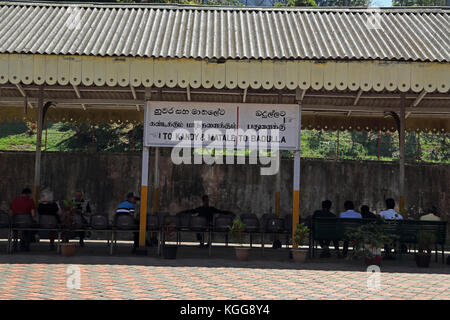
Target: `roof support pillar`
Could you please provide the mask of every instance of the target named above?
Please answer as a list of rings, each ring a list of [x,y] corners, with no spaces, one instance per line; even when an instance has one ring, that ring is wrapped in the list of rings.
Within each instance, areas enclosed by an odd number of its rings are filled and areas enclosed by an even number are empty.
[[[298,88],[296,94],[296,99],[298,103],[298,112],[299,134],[299,149],[295,151],[294,155],[293,190],[293,200],[292,223],[292,237],[293,249],[298,247],[294,240],[294,234],[296,231],[299,220],[300,210],[300,174],[301,156],[300,152],[301,132],[301,116],[302,100],[304,96],[303,92],[300,91]]]
[[[153,202],[152,211],[154,215],[158,212],[159,208],[159,176],[160,172],[159,171],[159,158],[160,152],[159,147],[155,147],[154,171],[154,183]]]
[[[139,248],[145,251],[146,239],[146,227],[147,223],[146,221],[147,217],[148,197],[148,187],[149,165],[149,148],[144,145],[142,153],[142,160],[141,183],[141,193],[140,208],[139,231]],[[145,139],[147,128],[147,122],[146,124],[148,108],[147,105],[149,99],[150,101],[151,94],[150,90],[146,90],[146,96],[145,94],[146,102],[144,108],[144,121],[143,140],[145,145]]]
[[[400,122],[399,131],[399,150],[400,154],[399,169],[399,207],[400,213],[404,218],[405,206],[405,124],[406,120],[405,113],[405,94],[401,94],[400,109],[400,113],[399,117]]]
[[[276,174],[275,179],[276,177],[275,184],[275,204],[274,209],[275,207],[275,212],[279,217],[281,213],[281,175],[280,177],[281,171],[281,160],[280,162],[278,171]],[[281,104],[281,96],[279,93],[278,98],[278,103]],[[245,89],[244,94],[244,102],[245,102],[247,91],[247,89]]]
[[[39,88],[38,105],[38,109],[37,132],[36,140],[35,163],[35,173],[34,177],[33,198],[37,206],[39,196],[40,181],[41,165],[41,156],[42,134],[44,118],[44,100],[43,96],[44,90],[42,86]]]

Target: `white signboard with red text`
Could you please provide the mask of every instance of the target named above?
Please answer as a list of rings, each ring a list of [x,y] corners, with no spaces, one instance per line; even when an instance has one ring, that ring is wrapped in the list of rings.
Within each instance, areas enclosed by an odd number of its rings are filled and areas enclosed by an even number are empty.
[[[193,145],[200,143],[204,148],[214,141],[221,141],[226,142],[234,141],[234,148],[248,148],[250,141],[266,141],[270,149],[270,143],[278,142],[279,150],[299,150],[300,117],[298,104],[258,104],[236,103],[217,103],[183,102],[151,101],[146,104],[146,114],[144,134],[144,145],[148,147],[152,146],[173,147],[183,140],[191,140]],[[242,145],[242,141],[247,142]]]

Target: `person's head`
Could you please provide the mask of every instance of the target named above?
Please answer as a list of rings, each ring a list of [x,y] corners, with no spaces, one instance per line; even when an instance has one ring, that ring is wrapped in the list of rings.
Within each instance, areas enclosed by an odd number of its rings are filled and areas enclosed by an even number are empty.
[[[83,201],[83,195],[82,191],[78,190],[75,192],[75,200],[81,201],[82,199]]]
[[[31,198],[32,193],[31,189],[27,188],[24,188],[21,193],[22,196],[29,198]]]
[[[207,207],[209,206],[209,199],[208,195],[203,195],[202,198],[203,205]]]
[[[362,205],[360,209],[361,211],[361,213],[369,213],[370,211],[370,210],[369,206],[365,205]]]
[[[329,211],[331,209],[332,203],[330,200],[324,200],[322,203],[322,209]]]
[[[394,209],[395,207],[395,200],[391,198],[387,198],[389,199],[386,199],[385,204],[386,202],[386,208],[389,209]]]
[[[352,201],[348,200],[344,202],[344,209],[347,210],[352,210],[354,209],[354,205]]]
[[[42,190],[40,194],[40,202],[46,203],[54,201],[53,200],[53,193],[49,190]]]
[[[133,194],[135,193],[131,192],[127,194],[127,201],[131,203],[136,204],[137,201],[141,199],[135,195]]]

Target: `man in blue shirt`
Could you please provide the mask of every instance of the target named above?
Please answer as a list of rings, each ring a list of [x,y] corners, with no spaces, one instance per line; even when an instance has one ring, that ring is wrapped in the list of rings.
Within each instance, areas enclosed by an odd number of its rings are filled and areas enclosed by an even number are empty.
[[[339,218],[349,219],[362,219],[362,218],[361,214],[355,211],[354,208],[354,202],[348,200],[344,202],[344,207],[345,211],[340,213]],[[342,255],[345,257],[347,255],[349,242],[348,241],[344,241]]]
[[[127,194],[127,200],[119,204],[116,210],[116,218],[119,216],[123,215],[127,215],[132,216],[137,226],[139,223],[135,216],[135,208],[136,202],[141,199],[139,197],[135,196],[133,192],[131,192]],[[132,252],[135,252],[139,242],[139,232],[133,232],[133,237],[134,243]]]

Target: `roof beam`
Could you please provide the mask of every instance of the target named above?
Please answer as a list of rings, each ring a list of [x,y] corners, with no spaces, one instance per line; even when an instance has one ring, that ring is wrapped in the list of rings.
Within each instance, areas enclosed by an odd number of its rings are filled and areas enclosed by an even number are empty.
[[[25,91],[20,84],[16,84],[16,88],[18,89],[21,94],[25,99],[30,107],[31,108],[33,108],[33,106],[31,102],[29,100]]]
[[[353,104],[355,106],[357,105],[360,99],[363,92],[361,89],[360,89],[357,94],[357,96],[356,96],[354,101]]]
[[[137,96],[135,88],[131,85],[130,84],[130,88],[132,95],[133,99],[136,100],[137,100]],[[140,111],[140,107],[139,104],[136,104],[136,107],[137,111]]]
[[[412,103],[411,107],[417,107],[418,105],[423,99],[427,93],[424,89],[417,97],[413,103]]]
[[[77,86],[75,85],[73,85],[73,88],[75,92],[78,99],[81,99],[81,94]],[[82,103],[81,105],[83,109],[84,110],[86,111],[87,110],[86,105]]]
[[[188,84],[186,88],[187,101],[191,101],[191,96],[190,85]]]

